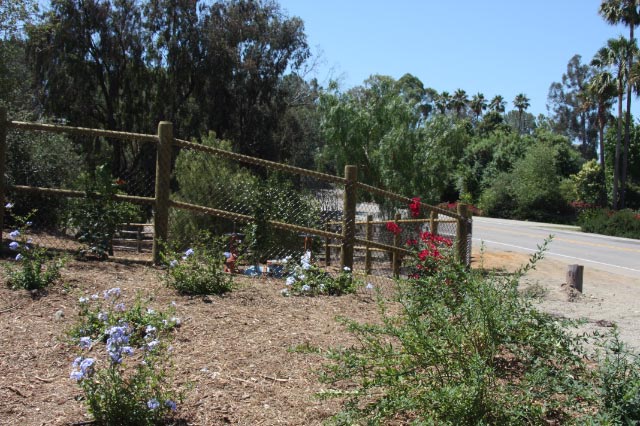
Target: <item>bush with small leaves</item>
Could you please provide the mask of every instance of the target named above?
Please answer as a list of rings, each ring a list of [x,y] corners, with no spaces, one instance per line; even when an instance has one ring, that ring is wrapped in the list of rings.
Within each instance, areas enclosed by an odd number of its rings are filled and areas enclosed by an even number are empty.
[[[122,300],[120,288],[113,288],[104,292],[103,298],[97,294],[79,299],[81,320],[70,333],[80,352],[73,362],[70,378],[78,383],[84,392],[86,404],[97,425],[153,425],[162,424],[175,415],[180,397],[172,388],[168,359],[169,349],[167,345],[172,330],[180,326],[180,319],[171,316],[174,312],[172,308],[167,312],[158,312],[144,306],[139,296],[129,309]]]
[[[195,295],[222,294],[231,291],[234,286],[232,275],[224,272],[224,243],[220,240],[211,239],[208,244],[196,243],[192,247],[181,253],[173,251],[164,254],[164,260],[168,267],[165,280],[167,285],[175,289],[182,294]]]
[[[46,249],[35,244],[29,236],[29,230],[32,225],[31,218],[37,213],[33,211],[25,216],[12,215],[13,222],[19,226],[9,233],[10,242],[8,247],[16,253],[13,263],[4,266],[7,278],[7,284],[14,289],[38,290],[46,288],[60,277],[60,270],[65,264],[65,258],[52,258]],[[13,207],[13,203],[6,203],[5,208],[10,211]]]

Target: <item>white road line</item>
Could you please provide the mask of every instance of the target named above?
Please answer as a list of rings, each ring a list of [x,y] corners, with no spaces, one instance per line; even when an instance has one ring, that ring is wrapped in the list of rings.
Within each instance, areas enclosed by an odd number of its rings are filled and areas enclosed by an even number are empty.
[[[550,255],[563,257],[591,263],[598,264],[604,266],[612,267],[626,270],[634,272],[640,272],[640,270],[631,268],[602,262],[586,259],[565,255],[548,251],[547,254]],[[533,253],[537,251],[532,249],[520,246],[504,243],[476,238],[474,240],[511,247],[516,248],[527,251]]]

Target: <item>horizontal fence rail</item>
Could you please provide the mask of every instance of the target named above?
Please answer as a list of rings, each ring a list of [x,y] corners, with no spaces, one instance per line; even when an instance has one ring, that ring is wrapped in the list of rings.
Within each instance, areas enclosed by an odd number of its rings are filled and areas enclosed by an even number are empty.
[[[270,235],[285,242],[288,248],[274,247],[263,256],[272,256],[267,263],[276,264],[278,259],[309,250],[320,256],[327,268],[337,261],[341,267],[360,268],[364,273],[391,276],[401,275],[404,262],[412,252],[407,249],[405,242],[418,237],[423,231],[446,236],[455,241],[455,253],[459,261],[469,264],[471,245],[471,218],[464,205],[459,205],[457,212],[421,203],[420,208],[426,217],[412,218],[408,206],[416,200],[395,193],[358,182],[356,166],[346,166],[344,178],[328,174],[240,154],[221,148],[179,139],[173,136],[173,124],[161,121],[156,135],[7,120],[6,111],[0,107],[0,173],[5,176],[8,132],[42,132],[155,144],[155,169],[151,182],[144,185],[153,188],[153,197],[118,193],[110,195],[111,200],[140,206],[153,221],[146,223],[122,223],[114,240],[132,243],[138,256],[146,256],[143,244],[152,241],[151,262],[160,263],[163,243],[176,237],[170,229],[182,223],[206,223],[220,234],[229,236],[229,249],[233,251],[235,242],[244,238],[244,226],[260,222],[277,232]],[[7,200],[6,192],[59,200],[70,199],[100,199],[105,194],[74,189],[45,187],[18,182],[8,185],[3,178],[0,187],[0,199]],[[200,201],[201,196],[181,191],[188,172],[206,180],[207,173],[221,169],[235,171],[243,183],[229,188],[211,181],[203,181],[212,192],[206,195],[207,202]],[[253,188],[257,179],[237,168],[234,164],[250,165],[267,171],[276,171],[296,177],[297,187],[273,187],[262,182]],[[63,228],[55,233],[57,239],[47,245],[67,244],[75,250],[79,247],[67,225],[57,225]],[[256,216],[262,200],[269,206],[269,215],[260,218]],[[390,221],[403,228],[400,233],[392,234],[386,227]],[[0,228],[4,229],[5,201],[0,206]],[[172,180],[179,182],[177,190],[171,188]],[[124,246],[113,244],[120,249],[127,250]]]

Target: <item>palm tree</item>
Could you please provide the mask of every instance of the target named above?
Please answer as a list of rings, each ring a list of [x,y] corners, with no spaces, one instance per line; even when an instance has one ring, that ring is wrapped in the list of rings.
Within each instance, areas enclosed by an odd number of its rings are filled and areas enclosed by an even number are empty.
[[[506,101],[504,101],[504,99],[501,95],[497,95],[492,98],[492,99],[489,104],[489,109],[492,111],[500,113],[504,113],[505,111]]]
[[[463,113],[466,109],[469,101],[466,92],[462,89],[457,89],[454,93],[451,103],[452,103],[452,107],[456,112],[457,118],[461,118]]]
[[[441,114],[445,114],[446,112],[450,107],[451,101],[451,97],[449,93],[445,91],[443,91],[435,100],[435,104]]]
[[[616,39],[609,39],[606,45],[597,52],[591,63],[594,66],[605,70],[609,67],[615,69],[618,103],[618,118],[617,135],[614,165],[613,191],[612,198],[612,208],[618,209],[620,175],[620,154],[622,135],[622,112],[623,98],[628,77],[626,65],[626,61],[628,50],[632,49],[632,44],[622,36]]]
[[[600,15],[610,24],[617,25],[621,23],[629,27],[629,41],[634,47],[636,44],[634,37],[634,28],[640,24],[640,13],[637,0],[603,0],[600,6],[599,11]],[[620,207],[625,208],[625,198],[630,137],[631,105],[631,85],[628,83],[626,94],[627,98],[626,107],[625,136],[624,150],[622,168]],[[632,72],[634,52],[628,49],[626,59],[627,76]]]
[[[476,121],[478,120],[483,111],[487,109],[487,101],[482,93],[478,93],[472,96],[470,103],[470,108],[476,116]]]
[[[525,94],[521,93],[515,97],[513,102],[514,106],[518,111],[519,128],[519,132],[522,133],[523,123],[522,118],[523,120],[523,113],[530,105],[529,98]]]
[[[587,93],[595,104],[597,112],[596,115],[596,121],[598,129],[599,141],[599,160],[602,172],[602,185],[601,204],[605,205],[606,200],[605,167],[604,130],[604,129],[611,115],[610,111],[613,101],[617,93],[616,81],[612,74],[607,71],[602,71],[592,76],[587,85]]]

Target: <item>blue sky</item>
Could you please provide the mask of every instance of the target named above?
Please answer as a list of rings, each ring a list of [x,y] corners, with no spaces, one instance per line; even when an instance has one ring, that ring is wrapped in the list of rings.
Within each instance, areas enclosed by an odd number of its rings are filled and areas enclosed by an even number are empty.
[[[325,85],[330,78],[339,80],[343,89],[359,85],[372,74],[388,75],[397,79],[408,72],[420,79],[426,87],[452,92],[461,87],[470,95],[481,91],[488,99],[500,93],[509,103],[507,109],[512,109],[512,100],[519,93],[524,93],[531,99],[530,113],[546,114],[547,93],[551,82],[560,81],[568,62],[574,54],[582,55],[583,62],[589,62],[598,49],[610,38],[628,34],[628,28],[609,26],[597,13],[601,0],[460,0],[453,2],[441,0],[327,0],[278,0],[281,6],[289,16],[298,16],[303,19],[309,44],[315,53],[322,52],[314,76]]]

